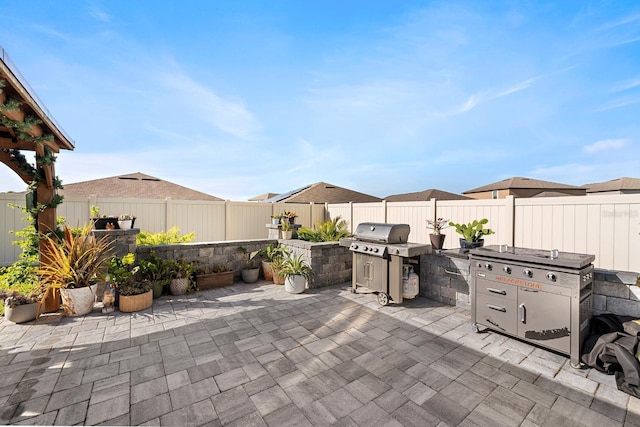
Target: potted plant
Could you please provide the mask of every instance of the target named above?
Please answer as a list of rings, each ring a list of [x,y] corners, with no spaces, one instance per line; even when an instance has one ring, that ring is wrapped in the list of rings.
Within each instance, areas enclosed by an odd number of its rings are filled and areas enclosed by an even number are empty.
[[[285,290],[290,293],[303,293],[308,283],[313,276],[313,271],[304,259],[302,254],[286,256],[283,260],[283,264],[280,272],[285,278]]]
[[[434,231],[430,235],[430,240],[431,244],[434,249],[441,250],[443,246],[446,235],[442,234],[441,231],[449,226],[449,219],[444,219],[440,217],[435,220],[426,220],[428,229],[432,229]]]
[[[275,215],[271,215],[272,224],[275,225],[281,224],[280,223],[281,217],[282,216],[277,214]]]
[[[242,278],[245,283],[254,283],[258,280],[260,268],[254,265],[254,260],[255,256],[259,254],[259,251],[254,251],[249,253],[247,249],[241,246],[238,248],[238,252],[244,255],[248,255],[245,266],[241,271]]]
[[[284,267],[285,261],[285,257],[278,257],[273,260],[271,264],[272,273],[273,277],[273,283],[277,285],[284,285],[285,281],[285,277],[282,271]],[[288,257],[288,252],[287,255]]]
[[[0,290],[0,300],[4,301],[4,315],[7,320],[16,323],[24,323],[36,319],[38,312],[38,308],[41,297],[41,295],[35,288],[31,293],[25,294],[15,290]]]
[[[272,268],[272,264],[276,259],[281,258],[288,252],[286,248],[278,243],[276,245],[270,244],[265,248],[260,250],[258,253],[260,256],[266,258],[261,262],[262,266],[263,273],[265,280],[271,281],[274,277]]]
[[[196,282],[197,288],[201,290],[212,289],[221,287],[230,286],[233,284],[234,274],[231,264],[218,264],[197,269],[196,272]]]
[[[119,310],[122,312],[134,312],[144,310],[152,306],[153,302],[153,291],[151,282],[142,280],[136,280],[135,275],[123,283],[118,285],[119,301]]]
[[[111,254],[111,243],[106,237],[96,238],[91,234],[93,225],[89,224],[74,234],[70,228],[65,225],[62,232],[63,236],[60,240],[54,235],[44,235],[42,242],[42,262],[38,272],[44,291],[43,301],[45,296],[59,289],[62,299],[62,306],[66,315],[73,316],[88,314],[93,308],[98,279],[104,277]]]
[[[172,265],[172,261],[165,260],[157,256],[153,250],[150,254],[148,259],[140,259],[136,262],[140,269],[138,273],[142,280],[147,281],[150,283],[153,290],[153,298],[159,298],[170,283],[171,279],[170,270]]]
[[[449,225],[455,227],[457,233],[461,235],[460,244],[461,249],[467,251],[472,248],[481,247],[484,245],[484,236],[494,234],[494,231],[488,228],[483,227],[488,223],[488,219],[484,218],[480,220],[475,220],[467,224],[461,224],[449,222]]]
[[[282,221],[281,222],[281,237],[286,240],[292,238],[291,222],[284,220]]]
[[[297,214],[294,212],[284,211],[281,215],[281,220],[282,218],[281,222],[283,222],[282,220],[287,221],[289,221],[290,224],[294,224]]]
[[[135,216],[134,216],[130,214],[120,214],[118,218],[118,224],[120,229],[131,229],[135,220]]]
[[[191,277],[195,267],[194,262],[189,261],[182,255],[177,259],[172,261],[169,265],[169,271],[171,276],[170,289],[171,294],[177,296],[186,294],[189,288]]]

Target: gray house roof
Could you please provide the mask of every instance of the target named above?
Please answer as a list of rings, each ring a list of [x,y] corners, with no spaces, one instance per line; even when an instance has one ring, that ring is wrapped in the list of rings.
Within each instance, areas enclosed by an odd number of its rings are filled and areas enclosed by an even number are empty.
[[[636,178],[626,177],[622,177],[616,179],[604,182],[588,184],[583,185],[587,188],[587,193],[607,192],[616,191],[636,191],[640,190],[640,179]]]
[[[280,202],[303,203],[336,203],[359,202],[373,202],[380,201],[380,198],[337,186],[323,182],[313,184],[290,191],[268,199],[263,200],[263,202]]]
[[[512,177],[463,192],[463,194],[478,193],[497,190],[518,189],[538,189],[542,191],[549,191],[567,189],[575,190],[578,189],[582,189],[585,187],[578,187],[570,185],[546,181],[523,177]]]
[[[470,198],[465,196],[440,190],[436,189],[428,189],[423,191],[417,192],[398,194],[385,197],[385,200],[390,202],[409,201],[427,201],[434,198],[440,200],[465,200]]]
[[[95,195],[99,197],[122,198],[133,198],[164,199],[168,197],[178,200],[198,200],[221,201],[223,199],[163,180],[139,172],[130,174],[110,177],[70,184],[65,184],[64,189],[60,190],[60,194],[67,196],[87,197]]]

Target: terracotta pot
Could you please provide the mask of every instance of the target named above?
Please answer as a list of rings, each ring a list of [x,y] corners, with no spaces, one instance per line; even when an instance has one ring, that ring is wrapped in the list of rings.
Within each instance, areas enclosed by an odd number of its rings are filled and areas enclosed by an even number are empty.
[[[61,301],[60,293],[58,289],[52,289],[51,292],[48,292],[45,298],[41,301],[41,305],[40,314],[49,313],[55,313],[60,309]]]
[[[273,271],[271,267],[271,262],[266,261],[262,261],[262,269],[264,277],[264,279],[268,281],[272,281],[273,279]]]
[[[124,295],[120,295],[119,302],[119,310],[122,312],[134,312],[144,310],[152,306],[153,302],[153,289],[141,294],[128,296]]]
[[[284,276],[273,274],[273,283],[277,285],[284,285],[285,283],[285,276]]]

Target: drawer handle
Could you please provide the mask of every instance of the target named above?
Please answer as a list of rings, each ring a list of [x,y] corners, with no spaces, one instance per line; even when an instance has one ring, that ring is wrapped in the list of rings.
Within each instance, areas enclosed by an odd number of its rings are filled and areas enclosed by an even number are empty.
[[[491,304],[487,304],[487,307],[494,310],[502,312],[506,312],[507,311],[506,308],[497,306]]]
[[[487,291],[498,294],[505,295],[508,293],[504,290],[492,288],[487,288],[486,287]]]
[[[463,276],[463,274],[453,271],[451,271],[445,268],[444,271],[449,274],[454,275]]]

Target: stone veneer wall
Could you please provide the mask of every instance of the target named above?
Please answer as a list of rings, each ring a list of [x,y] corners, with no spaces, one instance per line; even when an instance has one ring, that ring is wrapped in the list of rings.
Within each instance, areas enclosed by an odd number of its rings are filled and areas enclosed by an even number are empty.
[[[446,250],[439,254],[435,253],[421,256],[420,294],[424,296],[449,305],[458,306],[470,309],[471,305],[469,289],[471,284],[470,269],[470,263],[466,254],[462,254],[457,250]],[[632,316],[640,319],[640,289],[637,285],[639,274],[634,272],[626,272],[595,269],[594,274],[593,290],[594,294],[593,309],[593,314],[609,313]]]
[[[135,228],[126,230],[119,229],[113,230],[93,230],[92,233],[98,239],[99,239],[106,235],[107,240],[113,241],[112,246],[113,254],[122,257],[128,253],[135,253],[136,249],[136,236],[140,233],[140,229]]]
[[[314,272],[314,277],[310,286],[312,288],[318,288],[352,281],[352,258],[353,256],[348,247],[343,247],[339,246],[338,242],[320,242],[316,243],[299,240],[286,240],[281,243],[288,247],[293,254],[302,254],[304,258],[311,266]]]
[[[251,239],[253,240],[188,243],[168,245],[150,246],[137,247],[137,255],[146,259],[153,250],[159,258],[168,259],[177,259],[183,256],[188,260],[198,260],[198,267],[211,267],[218,265],[230,264],[234,272],[236,278],[241,275],[241,270],[245,267],[248,256],[237,251],[241,247],[247,249],[248,253],[265,248],[270,244],[276,244],[278,240]],[[260,265],[260,260],[256,258],[254,262],[256,266]]]

